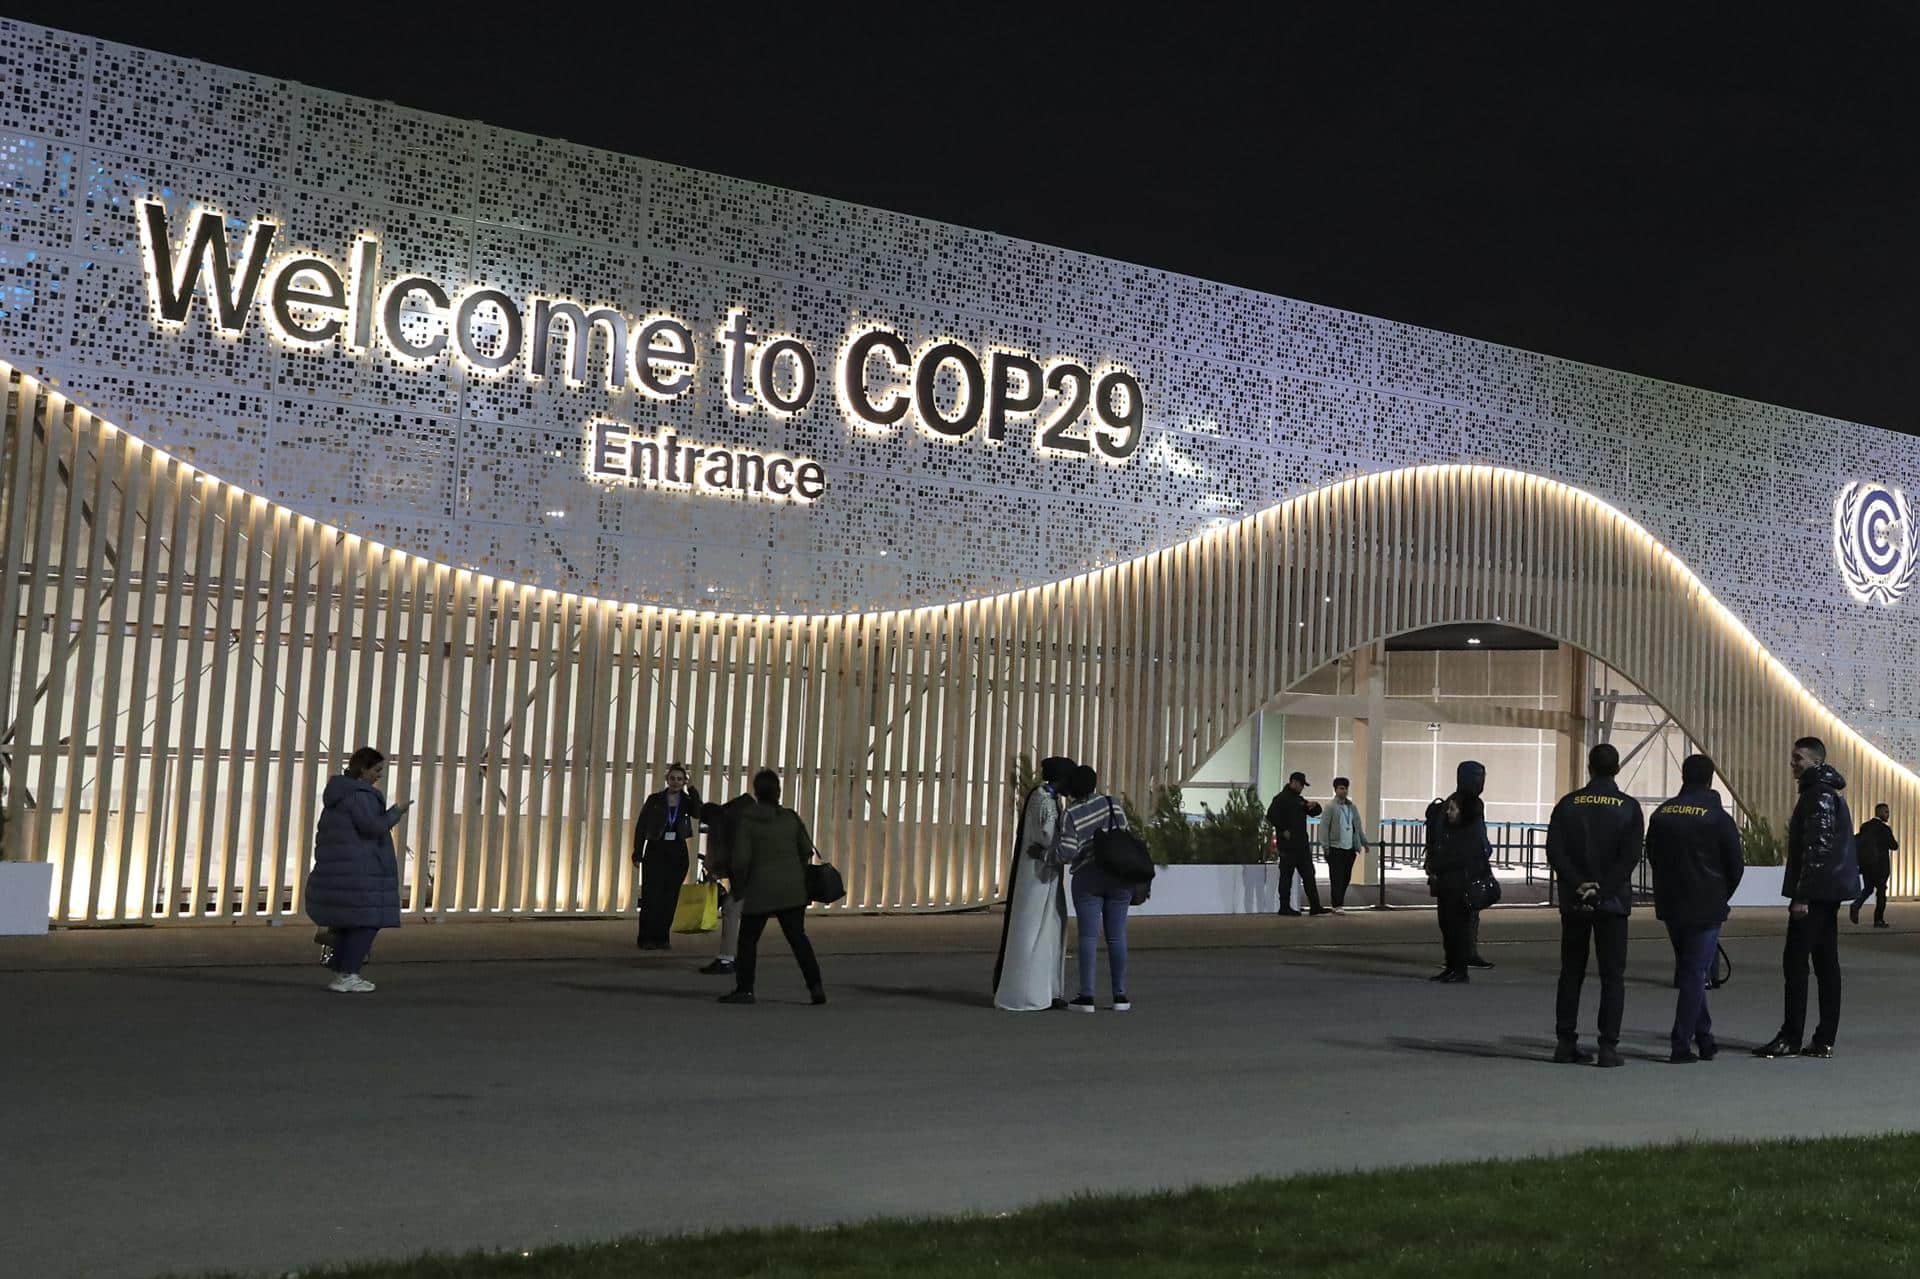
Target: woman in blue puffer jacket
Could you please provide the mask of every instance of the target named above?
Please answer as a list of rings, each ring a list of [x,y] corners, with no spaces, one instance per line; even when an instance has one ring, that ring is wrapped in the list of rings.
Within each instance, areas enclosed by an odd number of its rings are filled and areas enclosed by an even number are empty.
[[[391,832],[403,818],[412,801],[389,807],[377,785],[385,766],[385,756],[368,746],[354,752],[344,773],[328,780],[315,836],[314,864],[307,881],[305,899],[308,915],[320,927],[334,930],[333,953],[327,964],[336,974],[327,989],[343,993],[370,993],[376,986],[359,975],[379,929],[399,926],[399,873]]]

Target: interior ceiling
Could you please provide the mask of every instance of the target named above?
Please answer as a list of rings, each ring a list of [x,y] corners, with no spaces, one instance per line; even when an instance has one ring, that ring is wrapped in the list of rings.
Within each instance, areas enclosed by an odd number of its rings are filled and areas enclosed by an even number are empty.
[[[1388,651],[1486,650],[1552,650],[1558,647],[1557,641],[1526,630],[1498,624],[1458,623],[1426,628],[1388,639],[1384,644]]]

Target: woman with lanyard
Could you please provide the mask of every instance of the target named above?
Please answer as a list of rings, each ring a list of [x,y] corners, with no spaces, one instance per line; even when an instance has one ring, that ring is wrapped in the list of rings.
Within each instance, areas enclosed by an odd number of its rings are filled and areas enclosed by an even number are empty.
[[[641,872],[637,945],[642,950],[670,950],[671,930],[681,888],[690,864],[688,845],[694,835],[703,806],[697,792],[688,787],[688,771],[683,764],[673,764],[667,770],[665,788],[647,797],[636,823],[632,860]]]

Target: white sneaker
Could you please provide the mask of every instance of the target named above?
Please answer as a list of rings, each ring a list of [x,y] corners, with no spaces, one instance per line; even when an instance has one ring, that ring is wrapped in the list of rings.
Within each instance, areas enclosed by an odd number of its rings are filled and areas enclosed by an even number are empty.
[[[330,991],[342,993],[367,993],[376,990],[375,984],[362,978],[356,974],[343,974],[334,978],[327,986]]]
[[[1338,916],[1345,916],[1347,912],[1342,908],[1336,907],[1332,909],[1332,914]]]

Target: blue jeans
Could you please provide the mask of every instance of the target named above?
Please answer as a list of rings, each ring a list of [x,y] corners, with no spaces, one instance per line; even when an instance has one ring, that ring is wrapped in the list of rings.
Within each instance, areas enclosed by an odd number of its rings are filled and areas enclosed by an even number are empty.
[[[1706,1001],[1706,982],[1716,955],[1722,925],[1689,926],[1669,924],[1668,929],[1675,953],[1678,990],[1675,1019],[1671,1034],[1671,1046],[1674,1053],[1688,1053],[1696,1044],[1713,1044],[1712,1024]]]
[[[1113,992],[1116,996],[1126,993],[1127,946],[1126,927],[1134,886],[1116,881],[1097,866],[1090,865],[1074,872],[1071,881],[1071,891],[1078,923],[1077,957],[1080,976],[1080,996],[1093,998],[1097,959],[1097,947],[1104,929]]]

